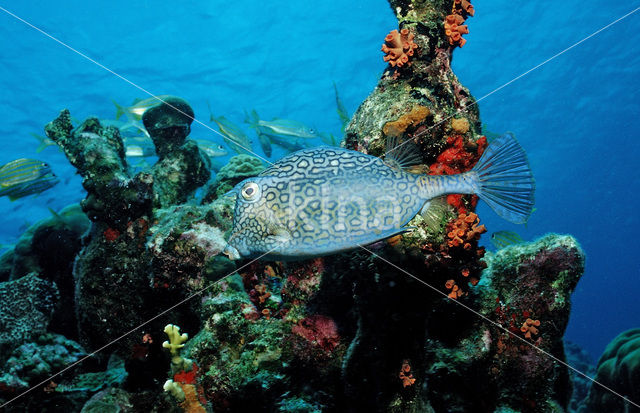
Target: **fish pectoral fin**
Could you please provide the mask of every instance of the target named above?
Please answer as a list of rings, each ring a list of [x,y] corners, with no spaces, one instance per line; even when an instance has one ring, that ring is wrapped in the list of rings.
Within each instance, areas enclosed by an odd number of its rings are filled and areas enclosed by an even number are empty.
[[[396,137],[389,137],[387,141],[387,148],[384,161],[389,167],[400,170],[405,170],[413,165],[420,164],[422,160],[421,155],[417,146],[413,141],[406,141],[402,142]]]
[[[425,203],[422,208],[419,214],[421,215],[428,227],[432,227],[439,224],[447,215],[447,212],[452,211],[452,207],[447,203],[446,196],[442,196],[430,200]]]

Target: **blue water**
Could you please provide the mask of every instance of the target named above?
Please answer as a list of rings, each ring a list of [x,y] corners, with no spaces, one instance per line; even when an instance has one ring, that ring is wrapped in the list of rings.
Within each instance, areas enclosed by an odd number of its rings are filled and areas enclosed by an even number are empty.
[[[56,2],[25,0],[0,4],[23,19],[154,94],[175,94],[190,101],[199,119],[208,124],[207,101],[215,112],[241,124],[246,110],[256,109],[265,120],[277,116],[300,120],[322,132],[340,133],[332,83],[336,82],[345,106],[351,114],[372,90],[385,66],[379,48],[387,32],[398,26],[385,0],[332,2],[272,1],[221,2],[113,1],[101,5],[75,0]],[[605,30],[480,101],[481,120],[494,132],[513,131],[529,154],[537,182],[537,208],[526,228],[508,225],[483,205],[478,210],[489,231],[516,230],[527,240],[549,232],[571,233],[578,239],[587,253],[587,269],[573,296],[573,311],[566,337],[586,348],[595,358],[619,331],[637,326],[640,268],[637,258],[640,223],[635,207],[640,199],[636,165],[640,155],[640,105],[637,98],[640,70],[640,11]],[[112,119],[115,113],[112,99],[123,104],[147,96],[140,90],[0,10],[0,114],[1,164],[19,157],[37,157],[50,163],[64,182],[42,195],[12,202],[0,198],[0,244],[14,241],[27,224],[49,215],[48,208],[58,209],[85,196],[78,177],[61,152],[52,147],[36,155],[37,142],[29,133],[37,133],[66,106],[77,120],[91,115]],[[453,71],[479,99],[640,5],[609,1],[517,2],[502,0],[476,4],[476,15],[469,20],[468,44],[454,53]],[[194,124],[192,137],[219,140],[213,132]]]

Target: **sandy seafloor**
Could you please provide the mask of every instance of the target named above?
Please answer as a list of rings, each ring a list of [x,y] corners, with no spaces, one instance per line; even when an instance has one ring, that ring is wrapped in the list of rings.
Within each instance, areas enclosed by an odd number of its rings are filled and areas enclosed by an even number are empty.
[[[475,2],[476,16],[468,20],[470,31],[467,44],[454,52],[453,70],[477,99],[486,96],[479,104],[482,120],[492,132],[512,131],[528,153],[537,183],[536,210],[526,227],[507,224],[481,204],[479,214],[490,232],[513,229],[528,241],[548,232],[570,233],[578,239],[587,254],[586,271],[573,296],[573,310],[566,336],[597,357],[615,334],[638,325],[640,266],[638,259],[640,221],[637,210],[640,191],[637,168],[640,157],[640,104],[636,95],[640,82],[640,11],[629,16],[503,88],[496,89],[636,8],[640,2],[579,1],[495,2]],[[174,94],[190,101],[199,119],[208,124],[207,101],[215,112],[241,124],[245,109],[256,109],[265,120],[276,116],[300,120],[322,132],[339,133],[332,82],[336,83],[350,114],[371,91],[385,67],[379,48],[387,32],[398,25],[386,1],[380,0],[310,2],[306,1],[172,2],[163,1],[57,2],[27,0],[0,4],[8,10],[154,94]],[[0,164],[21,157],[37,157],[50,163],[64,182],[44,194],[11,202],[0,198],[0,244],[14,243],[25,226],[49,215],[48,208],[58,209],[84,197],[79,178],[61,153],[52,147],[36,155],[37,142],[29,133],[37,133],[66,106],[77,120],[92,115],[111,119],[115,113],[112,99],[126,105],[145,93],[0,10]],[[220,137],[196,124],[191,137],[216,140]],[[490,247],[488,233],[481,243]]]

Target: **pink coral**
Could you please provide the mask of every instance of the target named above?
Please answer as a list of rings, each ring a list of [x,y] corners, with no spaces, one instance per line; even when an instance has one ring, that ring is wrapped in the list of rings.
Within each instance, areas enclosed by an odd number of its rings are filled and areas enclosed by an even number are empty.
[[[337,327],[337,326],[332,318],[322,315],[312,315],[302,320],[296,325],[292,327],[292,332],[304,338],[311,343],[321,348],[327,352],[331,351],[339,344],[340,338]]]
[[[414,34],[407,29],[403,29],[398,32],[398,30],[392,30],[385,38],[385,42],[380,49],[386,54],[383,58],[385,62],[387,62],[393,67],[401,67],[404,65],[410,65],[409,58],[414,55],[414,51],[417,47],[417,44],[413,42]]]

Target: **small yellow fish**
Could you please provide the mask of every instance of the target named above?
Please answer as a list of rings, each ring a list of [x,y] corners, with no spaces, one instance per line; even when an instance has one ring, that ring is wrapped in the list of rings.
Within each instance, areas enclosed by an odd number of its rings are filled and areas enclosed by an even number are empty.
[[[224,146],[218,143],[213,142],[208,140],[194,139],[194,141],[198,144],[198,148],[210,157],[220,157],[228,155],[228,152]]]
[[[130,119],[137,121],[140,121],[144,112],[151,107],[154,106],[171,97],[170,95],[159,95],[156,97],[151,97],[144,99],[136,99],[132,105],[128,107],[124,107],[113,101],[114,105],[115,105],[117,110],[116,115],[116,119],[119,119],[122,115],[126,115]]]
[[[36,149],[36,152],[39,153],[45,149],[50,146],[57,146],[57,145],[54,141],[49,138],[45,136],[39,135],[35,133],[30,133],[33,137],[39,141],[40,143]]]
[[[251,153],[251,144],[247,135],[235,124],[227,119],[223,116],[216,117],[212,115],[210,116],[211,121],[215,122],[222,135],[224,140],[232,150],[239,154],[246,153]]]

